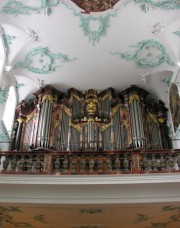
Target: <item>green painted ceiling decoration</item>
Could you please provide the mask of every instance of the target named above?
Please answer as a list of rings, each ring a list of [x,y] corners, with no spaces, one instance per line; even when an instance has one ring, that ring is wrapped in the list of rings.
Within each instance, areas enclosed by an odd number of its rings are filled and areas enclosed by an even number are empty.
[[[9,53],[9,47],[12,43],[12,41],[17,37],[8,34],[4,34],[2,35],[4,43],[4,44],[6,48],[6,53]]]
[[[159,8],[163,10],[173,10],[180,9],[180,4],[179,0],[158,0],[160,1],[154,0],[134,0],[136,4],[137,3],[140,4],[141,7],[144,12],[146,12],[151,8]]]
[[[19,62],[16,63],[14,67],[15,69],[19,68],[23,68],[28,70],[31,72],[41,74],[46,74],[55,71],[57,67],[62,67],[62,65],[55,65],[55,61],[58,60],[62,63],[73,61],[77,59],[78,58],[74,58],[70,59],[67,55],[60,53],[51,53],[47,47],[43,48],[39,47],[38,48],[34,48],[29,50],[25,55],[23,60]]]
[[[17,16],[22,14],[25,15],[30,15],[34,13],[38,14],[43,13],[47,13],[45,14],[50,15],[52,12],[52,7],[59,5],[59,0],[39,0],[39,6],[32,6],[25,4],[24,4],[17,0],[9,0],[4,6],[1,12],[7,14],[11,14]]]
[[[0,104],[2,104],[6,102],[9,90],[9,86],[5,86],[5,87],[0,88]]]
[[[98,42],[99,42],[100,38],[106,34],[107,30],[110,25],[110,21],[111,17],[113,17],[117,16],[117,12],[128,4],[131,1],[127,1],[123,3],[118,7],[115,8],[117,9],[112,9],[108,12],[102,15],[98,16],[99,15],[94,15],[82,14],[81,9],[79,11],[71,4],[69,4],[69,1],[53,0],[39,0],[41,3],[39,7],[35,7],[25,4],[24,4],[17,0],[9,0],[5,5],[2,10],[1,12],[5,13],[6,14],[11,14],[17,16],[22,14],[25,15],[30,15],[34,13],[39,14],[43,12],[49,15],[52,13],[52,7],[55,6],[60,5],[60,4],[73,11],[74,16],[78,16],[80,20],[80,26],[86,36],[88,36],[89,40],[89,41],[93,43],[93,45]],[[95,26],[92,25],[95,24]],[[90,4],[92,3],[87,3]]]
[[[129,2],[129,1],[123,4],[115,9],[110,9],[112,10],[107,13],[101,14],[100,16],[96,15],[94,15],[82,14],[82,12],[77,10],[76,8],[69,4],[65,1],[61,2],[64,6],[72,11],[74,15],[75,16],[79,17],[80,21],[80,26],[83,31],[85,36],[88,36],[90,43],[91,41],[94,46],[94,44],[99,42],[100,38],[105,35],[106,35],[107,30],[110,25],[110,21],[111,17],[115,17],[117,16],[117,12],[127,5]],[[95,24],[95,26],[92,25]]]
[[[171,81],[171,80],[173,76],[173,71],[170,75],[163,79],[162,78],[162,82],[166,83],[169,88]]]
[[[176,31],[172,32],[180,38],[180,30],[178,30]]]
[[[140,42],[136,45],[131,45],[130,47],[136,49],[132,52],[127,51],[125,52],[111,52],[112,55],[118,55],[119,57],[124,59],[128,61],[134,61],[134,62],[138,67],[143,68],[155,67],[161,65],[162,63],[166,63],[171,66],[175,66],[175,64],[174,64],[166,50],[166,49],[159,41],[153,40],[145,40]]]
[[[110,14],[105,15],[107,16],[90,16],[92,15],[87,16],[79,15],[80,17],[81,24],[80,26],[84,32],[85,36],[87,36],[89,37],[89,41],[93,43],[93,45],[98,42],[99,42],[100,38],[106,34],[107,30],[110,25],[110,18],[112,15]],[[92,22],[98,23],[98,28],[95,30],[90,28],[90,24],[91,22],[94,23]]]
[[[134,223],[140,223],[148,220],[149,218],[149,217],[143,214],[137,214],[137,217]]]

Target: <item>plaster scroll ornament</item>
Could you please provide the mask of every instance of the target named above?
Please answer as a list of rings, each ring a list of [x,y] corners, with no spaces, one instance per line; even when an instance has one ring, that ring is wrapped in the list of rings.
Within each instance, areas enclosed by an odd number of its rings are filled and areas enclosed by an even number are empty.
[[[152,25],[152,34],[156,35],[155,36],[163,38],[165,34],[165,29],[167,25],[165,21],[161,21],[163,22],[157,22]]]
[[[60,0],[37,0],[32,2],[31,0],[28,2],[32,4],[24,3],[20,2],[22,1],[14,0],[8,0],[8,1],[3,7],[1,12],[7,14],[11,14],[16,16],[20,15],[24,15],[39,14],[44,13],[48,15],[50,15],[52,12],[52,8],[60,4]]]
[[[145,40],[140,42],[136,45],[130,46],[130,47],[135,49],[134,51],[128,52],[130,51],[122,52],[113,52],[110,54],[114,55],[118,55],[119,57],[124,59],[128,61],[134,61],[134,62],[138,67],[143,68],[155,67],[161,65],[162,63],[166,63],[171,66],[175,66],[175,64],[174,64],[166,50],[165,46],[158,41],[154,40]]]
[[[149,11],[151,9],[155,9],[159,8],[163,10],[176,10],[180,9],[180,1],[178,0],[134,0],[135,3],[140,4],[142,10],[145,12]]]
[[[29,71],[34,73],[45,74],[55,71],[57,67],[62,67],[59,65],[55,65],[56,61],[56,60],[60,60],[61,64],[62,63],[73,61],[77,59],[78,58],[70,58],[66,55],[62,53],[51,53],[47,47],[45,48],[37,47],[39,48],[34,48],[29,50],[25,55],[23,60],[16,63],[14,67],[15,69],[20,68],[29,70]]]
[[[173,32],[174,34],[180,38],[180,29],[178,30]]]

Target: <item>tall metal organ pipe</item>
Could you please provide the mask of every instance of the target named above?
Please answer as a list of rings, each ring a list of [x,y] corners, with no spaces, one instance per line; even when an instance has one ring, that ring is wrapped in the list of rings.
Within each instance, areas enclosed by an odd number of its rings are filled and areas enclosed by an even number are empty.
[[[40,147],[44,147],[48,148],[49,144],[50,125],[51,124],[52,106],[52,101],[48,99],[45,99],[42,104],[42,109],[41,109],[39,125],[38,134],[38,146]]]
[[[143,113],[139,98],[140,97],[136,97],[136,95],[132,95],[130,98],[129,106],[130,106],[131,125],[132,129],[132,136],[133,146],[136,148],[141,148],[145,146],[145,137],[143,123]]]

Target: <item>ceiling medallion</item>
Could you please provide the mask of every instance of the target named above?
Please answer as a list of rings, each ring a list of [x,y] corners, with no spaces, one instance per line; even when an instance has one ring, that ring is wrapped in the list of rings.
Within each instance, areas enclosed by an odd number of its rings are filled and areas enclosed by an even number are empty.
[[[115,4],[121,0],[70,0],[73,2],[82,9],[85,11],[82,13],[98,12],[106,11],[107,10],[112,9]]]

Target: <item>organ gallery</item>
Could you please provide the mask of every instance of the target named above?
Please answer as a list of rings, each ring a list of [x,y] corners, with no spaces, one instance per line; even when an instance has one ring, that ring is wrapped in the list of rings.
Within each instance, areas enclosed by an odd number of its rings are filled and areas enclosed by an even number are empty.
[[[32,97],[28,102],[22,101],[17,107],[16,112],[13,137],[12,150],[20,150],[29,151],[43,148],[60,152],[71,151],[115,151],[135,149],[171,149],[171,141],[169,137],[167,123],[167,110],[162,101],[156,101],[150,98],[149,93],[143,89],[136,86],[132,86],[119,93],[111,88],[101,91],[90,89],[86,91],[79,91],[73,88],[68,90],[68,96],[57,90],[50,85],[47,85],[34,93]]]

